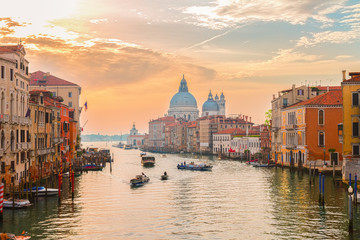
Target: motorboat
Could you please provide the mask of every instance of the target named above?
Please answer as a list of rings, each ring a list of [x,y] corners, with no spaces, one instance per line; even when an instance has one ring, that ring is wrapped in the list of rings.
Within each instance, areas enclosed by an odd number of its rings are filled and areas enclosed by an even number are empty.
[[[13,207],[17,209],[22,208],[28,207],[32,205],[29,200],[25,199],[15,199],[13,202],[13,199],[4,199],[3,203],[3,207],[6,208],[13,208]]]
[[[16,236],[16,235],[11,233],[7,233],[7,234],[9,238],[9,239],[14,240],[27,240],[31,239],[31,237],[27,232],[23,232],[22,235],[20,235]]]
[[[83,166],[83,170],[88,171],[101,171],[103,168],[103,166],[94,164],[87,164]]]
[[[132,145],[124,145],[123,149],[125,150],[129,150],[133,149]]]
[[[153,167],[155,164],[155,157],[153,156],[148,156],[144,155],[146,156],[142,156],[142,158],[141,162],[144,167]]]
[[[130,182],[131,186],[133,187],[137,187],[142,186],[146,183],[150,181],[150,178],[148,177],[144,174],[140,175],[136,175],[135,178],[131,179]]]
[[[47,190],[44,186],[40,186],[40,187],[37,188],[37,187],[33,187],[32,190],[32,194],[36,196],[36,189],[37,189],[37,196],[51,196],[58,195],[58,191],[60,190],[53,188],[47,188]],[[30,192],[30,189],[24,189],[24,192]]]
[[[122,148],[124,147],[124,144],[120,142],[119,143],[119,144],[112,145],[113,147]]]
[[[189,170],[202,171],[211,171],[213,166],[204,164],[205,163],[195,164],[186,164],[180,163],[182,164],[178,164],[177,167],[179,169]]]
[[[142,157],[146,155],[146,152],[141,152],[140,155],[140,157]]]
[[[267,168],[274,167],[277,165],[273,164],[265,164],[255,163],[251,165],[254,167],[266,167]]]

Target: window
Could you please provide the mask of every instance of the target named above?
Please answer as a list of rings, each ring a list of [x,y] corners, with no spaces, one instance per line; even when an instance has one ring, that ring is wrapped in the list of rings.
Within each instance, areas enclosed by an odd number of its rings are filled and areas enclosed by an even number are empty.
[[[28,67],[26,67],[26,75],[28,75]]]
[[[72,97],[72,92],[69,92],[68,95],[68,97]]]
[[[1,66],[1,78],[4,79],[5,77],[5,66]]]
[[[299,96],[303,96],[304,94],[304,90],[303,89],[299,89],[298,91],[297,89],[297,93]]]
[[[352,105],[355,106],[359,106],[359,97],[357,92],[353,92],[355,93],[352,93]]]
[[[353,154],[351,155],[355,156],[359,156],[359,145],[353,145]]]
[[[318,136],[319,146],[321,147],[325,145],[325,139],[324,132],[319,132]]]
[[[13,80],[14,73],[13,75],[14,72],[13,69],[10,69],[10,81],[14,81]]]
[[[359,123],[357,122],[353,122],[352,125],[353,125],[352,128],[352,136],[354,137],[358,137],[359,135]]]
[[[72,107],[72,102],[69,102],[68,106],[69,104],[69,107]]]
[[[18,86],[18,79],[16,79],[16,86]]]
[[[18,60],[16,60],[16,69],[18,69]]]
[[[285,108],[288,104],[288,100],[289,99],[285,98],[283,100],[283,106],[285,106]]]
[[[324,110],[319,110],[318,115],[318,124],[320,125],[324,125]]]

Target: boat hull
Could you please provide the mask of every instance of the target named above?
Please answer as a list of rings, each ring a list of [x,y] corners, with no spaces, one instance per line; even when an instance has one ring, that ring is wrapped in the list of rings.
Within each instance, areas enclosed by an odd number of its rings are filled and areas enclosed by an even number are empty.
[[[6,208],[13,208],[18,209],[28,207],[32,205],[29,200],[23,199],[15,199],[15,202],[13,206],[13,201],[10,199],[6,200],[5,198],[3,202],[3,207]]]
[[[178,165],[177,168],[181,170],[186,170],[201,171],[212,171],[212,166],[205,166],[201,167],[203,166],[186,165],[184,166]]]
[[[168,180],[168,175],[162,175],[161,178],[161,180]]]

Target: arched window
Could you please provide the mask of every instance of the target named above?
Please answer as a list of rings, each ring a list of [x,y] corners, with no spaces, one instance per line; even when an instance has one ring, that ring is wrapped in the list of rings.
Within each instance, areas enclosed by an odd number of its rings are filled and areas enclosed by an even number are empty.
[[[324,110],[319,110],[318,115],[318,124],[320,125],[324,125]]]
[[[0,148],[3,149],[5,148],[5,135],[3,130],[1,133],[1,135]]]
[[[10,96],[10,116],[13,116],[14,112],[14,96],[12,93]]]
[[[11,151],[15,151],[15,136],[13,131],[11,131]]]

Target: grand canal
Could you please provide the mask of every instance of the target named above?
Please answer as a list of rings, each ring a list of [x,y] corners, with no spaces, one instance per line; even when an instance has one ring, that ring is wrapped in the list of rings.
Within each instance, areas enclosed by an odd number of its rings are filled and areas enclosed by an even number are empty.
[[[19,233],[25,230],[32,234],[32,239],[344,239],[353,238],[348,234],[347,199],[346,189],[333,183],[331,178],[326,178],[325,195],[325,207],[318,205],[318,187],[317,180],[310,187],[308,174],[291,173],[286,169],[257,169],[237,161],[221,160],[213,160],[208,157],[200,157],[193,155],[168,155],[164,157],[156,153],[156,166],[152,168],[143,168],[140,163],[139,150],[126,150],[110,147],[110,143],[89,143],[85,145],[101,146],[110,148],[115,157],[111,174],[109,165],[101,172],[93,172],[85,173],[76,179],[76,190],[74,202],[67,196],[59,204],[57,198],[39,199],[35,205],[25,210],[5,210],[2,228],[9,232]],[[212,172],[194,172],[175,169],[177,164],[184,161],[206,162],[214,166]],[[129,187],[129,180],[142,171],[152,179],[147,185],[135,189]],[[359,210],[355,213],[353,239],[360,239]],[[161,181],[160,177],[166,169],[170,177],[168,181]]]

